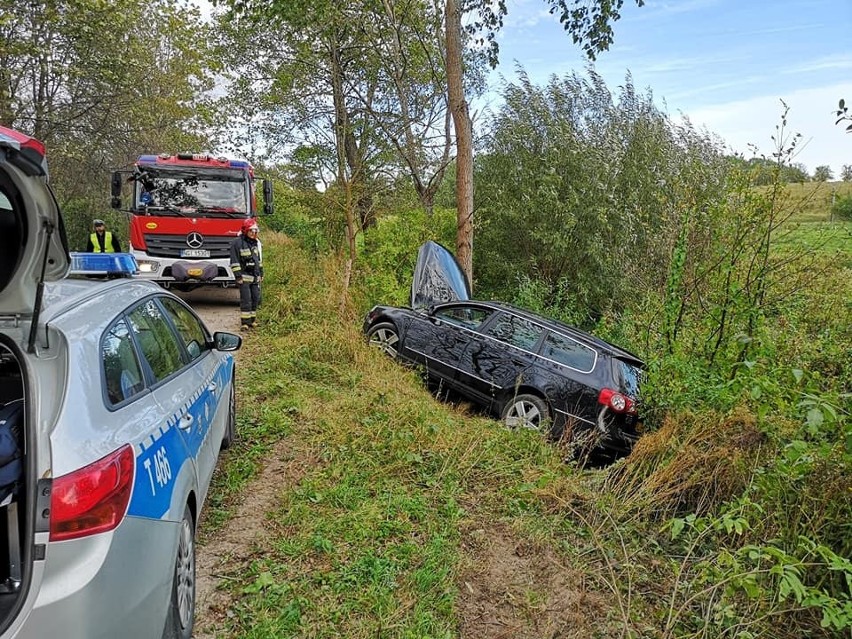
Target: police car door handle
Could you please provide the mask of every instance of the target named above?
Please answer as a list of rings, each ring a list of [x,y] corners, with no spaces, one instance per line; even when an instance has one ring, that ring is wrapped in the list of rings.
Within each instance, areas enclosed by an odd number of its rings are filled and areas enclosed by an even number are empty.
[[[217,384],[215,382],[211,382],[208,387],[208,388],[211,392],[215,392],[217,388]]]
[[[181,429],[188,430],[191,428],[193,421],[193,416],[188,413],[182,416],[178,424]]]

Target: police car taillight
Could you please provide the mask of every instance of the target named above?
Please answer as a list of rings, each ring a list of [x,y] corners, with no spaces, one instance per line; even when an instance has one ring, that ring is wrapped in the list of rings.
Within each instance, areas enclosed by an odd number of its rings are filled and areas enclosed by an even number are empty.
[[[132,491],[135,468],[135,459],[132,446],[126,445],[113,453],[85,467],[53,480],[50,513],[50,541],[63,541],[114,530],[124,518]]]
[[[71,252],[71,264],[69,275],[91,277],[129,277],[138,272],[138,267],[135,257],[128,253],[81,253]]]
[[[0,148],[10,149],[13,153],[10,159],[29,175],[47,175],[47,164],[45,158],[45,147],[42,142],[9,128],[0,126]]]

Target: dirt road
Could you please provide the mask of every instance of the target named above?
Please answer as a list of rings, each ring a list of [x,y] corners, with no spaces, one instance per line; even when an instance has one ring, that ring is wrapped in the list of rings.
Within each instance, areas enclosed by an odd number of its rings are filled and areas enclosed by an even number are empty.
[[[228,331],[238,333],[240,328],[239,313],[239,289],[206,288],[202,287],[189,292],[174,291],[198,313],[211,331]]]
[[[204,514],[200,523],[201,532],[196,554],[196,602],[194,639],[215,639],[220,636],[222,618],[228,615],[233,604],[227,592],[218,589],[223,576],[232,566],[247,563],[258,539],[263,537],[264,515],[274,502],[278,489],[291,475],[298,476],[301,472],[300,467],[289,459],[289,444],[283,440],[277,449],[272,451],[260,475],[246,492],[247,496],[236,508],[230,521],[211,538],[204,534]],[[200,288],[187,293],[175,292],[200,315],[211,331],[225,331],[240,333],[239,292],[235,289]],[[238,364],[243,351],[236,353]]]

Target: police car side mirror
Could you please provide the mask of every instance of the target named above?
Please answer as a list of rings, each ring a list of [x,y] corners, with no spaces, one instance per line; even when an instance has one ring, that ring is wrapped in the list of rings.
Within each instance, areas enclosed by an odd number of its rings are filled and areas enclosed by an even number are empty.
[[[237,334],[226,332],[218,331],[213,334],[213,346],[216,350],[223,351],[235,351],[241,348],[242,342],[242,338]]]
[[[273,212],[273,193],[272,182],[268,179],[264,179],[262,184],[263,186],[263,197],[264,201],[263,212],[266,215],[271,215]]]

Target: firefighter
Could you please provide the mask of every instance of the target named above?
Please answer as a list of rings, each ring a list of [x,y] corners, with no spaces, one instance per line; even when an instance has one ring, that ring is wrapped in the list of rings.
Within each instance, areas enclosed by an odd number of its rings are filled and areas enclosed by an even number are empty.
[[[100,219],[94,219],[93,224],[94,232],[90,234],[87,245],[86,251],[97,253],[117,253],[121,252],[120,242],[115,234],[106,230],[104,221]]]
[[[263,268],[258,233],[259,229],[255,218],[248,218],[243,223],[240,235],[232,243],[230,249],[232,271],[240,288],[240,306],[241,330],[247,330],[255,327],[257,308],[260,297],[260,284],[263,279]]]

